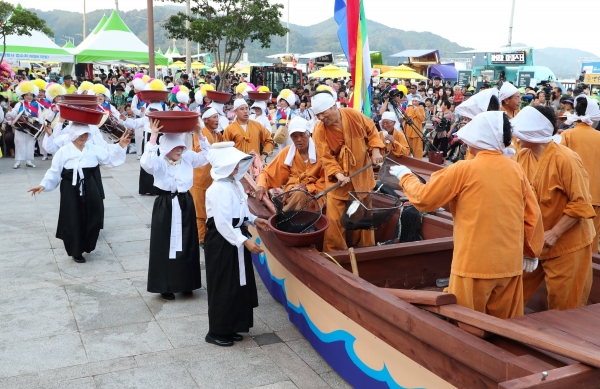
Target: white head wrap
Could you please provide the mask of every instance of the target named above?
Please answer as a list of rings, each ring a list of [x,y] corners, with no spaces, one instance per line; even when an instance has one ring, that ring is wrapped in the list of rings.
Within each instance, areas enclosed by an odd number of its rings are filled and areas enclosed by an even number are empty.
[[[69,127],[69,131],[70,141],[74,141],[80,136],[86,133],[91,133],[91,131],[88,124],[84,124],[80,123],[72,122]]]
[[[253,162],[253,156],[244,153],[234,147],[235,143],[233,142],[219,142],[212,144],[211,150],[207,153],[207,158],[211,166],[211,177],[215,180],[217,180],[229,177],[237,165],[239,164],[238,172],[234,176],[235,180],[240,180],[247,172]]]
[[[202,119],[205,119],[210,117],[216,114],[218,115],[218,112],[213,108],[209,108],[209,109],[205,111],[202,115]]]
[[[189,92],[181,91],[180,91],[176,94],[176,98],[179,103],[187,104],[189,101]]]
[[[391,111],[387,111],[382,114],[382,115],[380,123],[380,127],[383,128],[382,121],[385,120],[390,120],[394,122],[394,129],[396,130],[400,130],[400,124],[397,120],[397,118],[394,113],[390,112]]]
[[[514,95],[520,91],[515,87],[515,86],[508,82],[504,82],[501,88],[500,87],[499,96],[500,101],[502,104],[502,101],[513,96]]]
[[[219,113],[219,114],[224,116],[225,115],[223,109],[224,105],[225,104],[220,102],[214,101],[213,101],[207,106],[213,108]]]
[[[554,128],[551,122],[541,113],[535,108],[527,105],[517,116],[511,120],[513,127],[513,135],[519,139],[522,140],[533,143],[549,143],[552,139]]]
[[[267,109],[266,102],[264,101],[255,101],[251,108],[259,108],[261,109],[263,113],[265,113]]]
[[[464,116],[473,119],[477,115],[488,110],[489,103],[493,95],[494,96],[498,97],[499,94],[497,88],[490,88],[475,94],[474,96],[469,99],[465,101],[455,108],[455,113],[461,116]]]
[[[243,99],[236,99],[234,102],[233,110],[235,111],[236,110],[240,107],[246,105],[244,106],[248,106],[247,102]]]
[[[162,156],[166,156],[169,152],[173,150],[174,148],[184,146],[182,147],[186,148],[185,144],[180,134],[164,134],[159,141],[159,149]]]
[[[288,127],[288,131],[289,135],[296,132],[301,132],[305,133],[310,132],[310,128],[309,123],[306,119],[298,116],[294,116],[291,120]],[[310,162],[314,164],[317,161],[315,144],[312,138],[308,133],[309,139],[308,153]],[[294,143],[292,144],[286,157],[284,164],[291,167],[297,150]]]
[[[565,122],[568,126],[578,120],[591,126],[594,121],[600,120],[600,109],[596,100],[592,99],[584,94],[581,94],[576,97],[574,101],[573,106],[575,108],[578,99],[583,98],[587,98],[587,108],[584,116],[580,116],[576,114],[571,114],[567,115],[567,119]]]
[[[472,121],[468,123],[461,129],[457,133],[458,138],[469,146],[484,150],[496,150],[500,151],[506,156],[510,156],[514,154],[514,150],[510,148],[505,148],[503,141],[504,112],[496,111],[488,111],[477,115]]]
[[[204,103],[203,98],[204,97],[200,89],[198,89],[198,90],[194,95],[195,102],[199,105],[201,105]]]
[[[311,100],[313,110],[315,114],[319,114],[325,111],[335,105],[335,100],[330,93],[318,93],[313,96]]]

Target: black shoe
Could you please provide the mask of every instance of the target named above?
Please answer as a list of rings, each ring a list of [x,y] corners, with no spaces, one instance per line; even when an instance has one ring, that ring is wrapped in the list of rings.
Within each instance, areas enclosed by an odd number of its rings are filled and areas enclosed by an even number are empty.
[[[172,293],[161,293],[161,297],[166,300],[173,300],[175,299],[175,295]]]
[[[205,338],[205,341],[212,344],[223,347],[229,347],[234,345],[234,344],[233,340],[229,339],[229,340],[222,339],[218,339],[214,337],[209,334],[207,334]]]
[[[241,341],[243,340],[243,336],[237,333],[235,333],[232,335],[232,339],[235,341]]]
[[[73,256],[73,260],[78,263],[84,263],[86,262],[85,258],[81,255],[77,256]]]

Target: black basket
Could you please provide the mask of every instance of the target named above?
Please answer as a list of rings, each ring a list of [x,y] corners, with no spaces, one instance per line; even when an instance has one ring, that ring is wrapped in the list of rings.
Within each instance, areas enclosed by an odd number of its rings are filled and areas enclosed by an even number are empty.
[[[301,189],[293,189],[273,197],[272,200],[276,208],[277,212],[275,220],[276,226],[278,230],[290,233],[300,233],[311,232],[311,229],[320,218],[322,214],[321,204],[308,192]]]
[[[378,192],[358,192],[350,191],[349,198],[345,210],[340,222],[343,228],[347,230],[371,230],[379,228],[382,224],[389,220],[396,211],[403,204],[399,198]]]

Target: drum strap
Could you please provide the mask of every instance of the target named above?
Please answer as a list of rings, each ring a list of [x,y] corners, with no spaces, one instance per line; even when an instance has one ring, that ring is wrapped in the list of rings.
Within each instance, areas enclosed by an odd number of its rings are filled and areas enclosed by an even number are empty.
[[[21,106],[20,111],[24,109],[26,109],[26,112],[31,115],[37,117],[39,112],[37,103],[29,103],[23,102],[23,103]]]

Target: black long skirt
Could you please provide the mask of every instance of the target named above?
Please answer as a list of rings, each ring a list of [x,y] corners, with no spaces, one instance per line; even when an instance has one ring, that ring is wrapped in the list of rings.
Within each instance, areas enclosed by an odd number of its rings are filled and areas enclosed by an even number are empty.
[[[153,293],[177,293],[195,290],[201,288],[200,257],[195,209],[192,197],[189,192],[174,194],[159,189],[159,194],[154,203],[151,228],[149,266],[147,291]],[[173,196],[177,196],[181,210],[182,218],[182,251],[178,251],[175,258],[169,258],[170,235],[171,231],[172,201]]]
[[[78,176],[76,185],[72,186],[73,169],[63,169],[61,176],[60,190],[61,194],[59,216],[56,234],[56,238],[63,240],[66,252],[70,256],[79,256],[84,253],[89,253],[95,249],[100,231],[103,227],[104,211],[99,175],[99,166],[92,168],[83,168],[83,180]],[[80,194],[80,183],[83,187],[83,195]]]
[[[139,194],[148,195],[159,195],[159,189],[154,186],[154,176],[148,173],[140,166],[139,185]],[[146,142],[142,142],[142,154],[145,149],[145,145],[150,139],[151,133],[145,134],[146,138]],[[159,139],[157,140],[157,144],[159,143],[160,135],[159,133]]]
[[[229,243],[217,230],[213,218],[209,218],[206,223],[207,229],[204,243],[207,285],[209,332],[220,335],[228,335],[239,332],[248,332],[253,325],[253,308],[258,307],[258,298],[250,251],[244,247],[244,259],[246,278],[246,285],[240,287],[240,276],[237,247]],[[238,225],[239,219],[233,219],[232,224]]]

